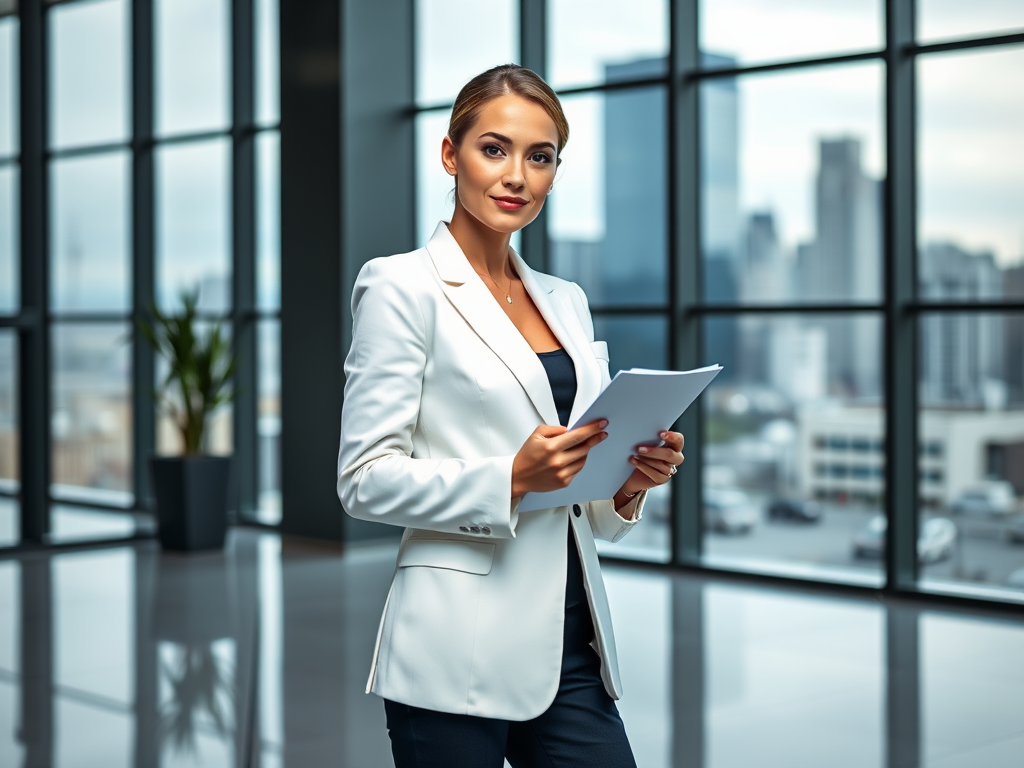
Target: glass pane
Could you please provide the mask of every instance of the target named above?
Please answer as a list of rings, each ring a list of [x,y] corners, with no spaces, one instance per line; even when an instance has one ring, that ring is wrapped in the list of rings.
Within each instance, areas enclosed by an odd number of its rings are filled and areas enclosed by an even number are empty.
[[[257,135],[256,145],[257,157],[257,299],[260,309],[276,309],[280,307],[280,137],[278,132],[264,132]]]
[[[272,123],[280,120],[279,100],[279,0],[256,0],[255,6],[256,24],[256,52],[256,122],[261,123]]]
[[[656,369],[668,368],[668,330],[666,318],[660,315],[636,316],[598,314],[594,317],[595,339],[606,341],[609,347],[610,373],[613,377],[619,370],[637,367]],[[598,551],[616,556],[663,562],[670,560],[671,535],[670,528],[670,488],[664,487],[651,490],[645,503],[644,524],[638,527],[621,543],[598,542]]]
[[[53,491],[56,495],[127,505],[132,503],[132,464],[131,350],[128,323],[83,323],[79,324],[55,324],[52,329],[52,387],[51,420]]]
[[[20,303],[19,236],[19,174],[17,165],[0,167],[0,313],[11,313],[17,310]]]
[[[1019,299],[1024,296],[1024,284],[1011,278],[1009,269],[1024,262],[1024,228],[1021,215],[1024,205],[1024,78],[1009,75],[1024,71],[1024,46],[987,51],[923,56],[918,59],[919,150],[918,193],[920,260],[919,275],[922,298],[937,300]]]
[[[20,543],[20,506],[19,499],[15,496],[6,496],[0,496],[0,547],[14,546]]]
[[[6,673],[4,682],[15,682],[20,668],[20,622],[19,597],[21,592],[19,575],[20,565],[17,560],[10,559],[0,563],[0,670]],[[4,741],[11,742],[15,741],[13,731],[0,731],[4,736]],[[0,712],[13,713],[14,709],[8,710],[3,706],[14,702],[3,702],[0,706]]]
[[[876,302],[881,299],[882,183],[884,176],[883,67],[872,63],[788,73],[708,81],[702,86],[701,99],[704,290],[706,301],[727,303],[836,302]]]
[[[494,66],[519,62],[519,2],[512,0],[415,0],[416,100],[418,104],[453,103],[461,87],[473,77]]]
[[[60,147],[121,141],[126,139],[130,132],[129,94],[130,28],[128,3],[124,0],[103,0],[99,2],[61,4],[50,9],[50,66],[51,146]]]
[[[13,493],[18,491],[19,469],[19,422],[18,399],[18,341],[17,332],[11,329],[2,329],[0,333],[0,493]],[[0,522],[0,531],[8,526],[4,522]],[[0,532],[0,542],[4,540]]]
[[[1016,0],[977,0],[967,4],[959,0],[918,0],[916,17],[919,41],[923,42],[974,37],[1022,31],[1024,27],[1024,5]]]
[[[775,60],[792,60],[884,48],[884,6],[881,0],[831,0],[824,2],[809,0],[704,0],[700,4],[700,48],[707,55],[703,63],[704,67],[723,68]]]
[[[1024,373],[1024,315],[976,314],[928,314],[920,320],[920,396],[919,437],[921,517],[919,527],[919,557],[922,565],[921,578],[930,586],[955,585],[968,588],[1006,588],[1024,591]]]
[[[880,537],[884,491],[884,404],[881,393],[882,325],[877,317],[817,316],[752,316],[706,319],[704,328],[707,364],[730,358],[738,362],[715,380],[704,395],[704,553],[708,564],[879,586],[883,578]],[[736,345],[735,351],[723,348],[728,341]]]
[[[259,456],[259,497],[257,518],[261,523],[278,524],[281,518],[281,464],[280,447],[281,421],[280,398],[281,380],[280,357],[280,321],[260,321],[258,328],[259,389],[258,412]]]
[[[228,125],[230,117],[229,6],[226,0],[155,0],[156,127],[159,135],[221,129]]]
[[[221,406],[208,415],[205,424],[202,451],[212,455],[228,455],[232,452],[233,440],[233,409],[231,403]],[[183,454],[184,446],[179,427],[165,407],[158,415],[156,433],[157,455],[165,456]],[[157,357],[155,379],[158,383],[165,381],[168,371],[168,363],[161,357]],[[198,337],[205,339],[212,326],[210,322],[197,322],[195,331]],[[221,327],[222,337],[230,344],[232,329],[230,322],[222,322]],[[180,390],[175,388],[169,394],[177,403]]]
[[[446,110],[442,111],[421,113],[416,116],[417,168],[417,244],[421,246],[426,244],[440,220],[450,221],[454,207],[454,180],[445,171],[441,163],[441,143],[446,134],[451,112]]]
[[[669,44],[669,3],[664,0],[634,0],[628,4],[613,0],[551,0],[548,4],[548,81],[555,89],[666,75]]]
[[[665,90],[657,86],[564,98],[563,104],[573,135],[563,153],[563,161],[550,198],[550,252],[552,273],[582,285],[592,307],[634,305],[664,305],[667,301],[667,107]]]
[[[17,153],[19,146],[18,134],[20,109],[19,98],[19,30],[18,19],[13,16],[0,19],[0,157]]]
[[[225,311],[231,304],[230,144],[222,139],[200,144],[162,146],[157,151],[156,210],[156,227],[157,297],[162,307],[168,309],[180,306],[180,291],[200,287],[200,308],[210,311]]]
[[[131,307],[130,262],[130,157],[129,153],[118,153],[58,160],[51,163],[51,301],[54,311],[127,310]]]

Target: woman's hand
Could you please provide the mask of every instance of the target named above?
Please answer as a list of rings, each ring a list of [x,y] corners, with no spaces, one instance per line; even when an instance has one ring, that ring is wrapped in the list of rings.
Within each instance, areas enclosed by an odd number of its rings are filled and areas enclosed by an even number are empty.
[[[608,424],[607,420],[599,420],[569,431],[564,427],[543,425],[534,430],[514,458],[512,470],[512,498],[520,497],[528,492],[544,492],[565,488],[582,468],[591,449],[607,437],[607,433],[603,431]]]
[[[617,510],[625,506],[633,495],[665,483],[674,475],[684,459],[682,452],[684,441],[683,434],[670,431],[663,431],[658,435],[665,443],[661,446],[652,446],[642,445],[638,447],[636,455],[631,456],[629,460],[634,465],[635,470],[615,495],[613,502]]]

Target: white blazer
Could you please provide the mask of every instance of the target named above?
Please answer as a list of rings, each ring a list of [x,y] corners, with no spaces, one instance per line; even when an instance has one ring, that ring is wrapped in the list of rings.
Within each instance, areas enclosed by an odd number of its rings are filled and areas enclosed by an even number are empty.
[[[581,505],[579,516],[567,506],[520,514],[510,500],[513,457],[538,425],[559,423],[544,366],[472,268],[443,221],[424,249],[369,261],[359,272],[352,295],[353,340],[347,359],[337,490],[346,512],[356,518],[405,526],[396,570],[380,624],[367,690],[397,702],[439,711],[522,721],[540,715],[554,699],[560,678],[567,562],[567,524],[572,524],[583,568],[605,688],[615,700],[622,693],[609,611],[594,539],[617,541],[640,519],[644,493],[631,502],[629,523],[615,511],[610,500]],[[578,390],[570,419],[575,420],[609,382],[607,345],[595,339],[585,295],[578,285],[532,271],[516,253],[511,254],[525,289],[575,364]]]

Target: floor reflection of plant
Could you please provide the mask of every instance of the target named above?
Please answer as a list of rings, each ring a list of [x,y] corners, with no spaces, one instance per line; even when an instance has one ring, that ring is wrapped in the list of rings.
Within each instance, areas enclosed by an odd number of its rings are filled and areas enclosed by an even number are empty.
[[[213,728],[221,736],[228,734],[232,696],[232,676],[226,662],[215,654],[209,643],[190,643],[176,646],[174,661],[163,664],[163,673],[171,685],[173,694],[161,710],[162,741],[171,743],[178,752],[197,753],[196,730],[197,722],[204,713],[208,714]]]

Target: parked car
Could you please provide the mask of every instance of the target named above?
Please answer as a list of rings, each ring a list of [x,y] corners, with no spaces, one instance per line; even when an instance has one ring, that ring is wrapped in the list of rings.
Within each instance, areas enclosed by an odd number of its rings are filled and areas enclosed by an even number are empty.
[[[955,524],[947,518],[932,518],[924,521],[919,530],[917,546],[918,561],[923,564],[934,563],[950,557],[953,553],[958,535]],[[875,515],[869,521],[866,527],[854,538],[853,553],[855,558],[881,558],[885,551],[885,536],[887,528],[887,519],[881,515]]]
[[[1015,490],[1011,483],[1004,481],[987,481],[967,488],[952,502],[951,509],[954,514],[977,515],[1006,515],[1013,512],[1016,505]]]
[[[734,488],[728,489],[710,488],[705,491],[703,504],[704,524],[707,529],[725,533],[745,533],[750,531],[759,520],[759,512],[756,505],[744,491]]]
[[[1007,580],[1007,586],[1008,586],[1020,589],[1024,589],[1024,568],[1022,568],[1014,571],[1010,574]]]
[[[1024,515],[1017,517],[1007,528],[1005,534],[1008,540],[1015,543],[1024,543]]]
[[[817,501],[797,499],[775,499],[768,508],[768,517],[773,520],[788,520],[811,523],[819,522],[821,518],[821,508]]]

